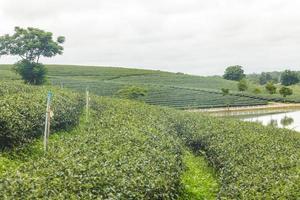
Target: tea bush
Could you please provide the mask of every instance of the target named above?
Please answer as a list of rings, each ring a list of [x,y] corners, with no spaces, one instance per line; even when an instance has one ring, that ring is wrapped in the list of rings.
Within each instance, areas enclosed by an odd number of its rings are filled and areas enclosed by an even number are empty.
[[[21,82],[17,81],[7,81],[3,82],[4,81],[0,82],[0,96],[11,94],[22,92],[32,92],[34,91],[36,87],[23,84]]]
[[[51,108],[54,114],[53,118],[51,121],[51,131],[56,131],[70,128],[78,123],[80,113],[82,109],[83,102],[78,95],[70,92],[64,91],[54,88],[46,88],[48,87],[41,88],[26,86],[22,84],[8,84],[2,83],[0,91],[2,96],[0,94],[0,149],[31,141],[32,139],[42,135],[43,134],[45,117],[47,91],[51,90],[54,94],[53,100]]]
[[[92,102],[92,109],[90,122],[75,130],[70,134],[59,134],[61,139],[50,143],[49,151],[45,157],[27,163],[20,167],[17,172],[4,174],[0,180],[0,199],[17,199],[21,197],[27,199],[45,198],[50,199],[177,199],[180,191],[180,177],[183,167],[181,160],[181,145],[179,140],[172,136],[173,130],[168,120],[162,117],[164,110],[147,106],[143,104],[100,98]]]

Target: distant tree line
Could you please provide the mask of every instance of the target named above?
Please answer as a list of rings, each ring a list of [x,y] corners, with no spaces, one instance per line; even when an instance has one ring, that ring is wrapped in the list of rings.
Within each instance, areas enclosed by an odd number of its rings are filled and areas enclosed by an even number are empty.
[[[275,84],[280,83],[285,86],[288,86],[296,84],[300,82],[300,72],[288,70],[286,70],[282,72],[263,72],[260,74],[253,74],[247,75],[247,78],[253,82],[255,83],[259,83],[260,85],[264,85],[268,83],[268,82],[272,82]]]
[[[249,85],[248,81],[250,81],[264,85],[266,91],[271,95],[277,93],[277,88],[276,84],[280,83],[282,86],[278,92],[284,97],[286,97],[293,94],[293,90],[285,86],[290,86],[296,84],[300,82],[300,72],[293,71],[289,70],[286,70],[282,72],[263,72],[260,74],[251,74],[246,76],[244,72],[243,67],[239,65],[231,66],[226,68],[224,73],[223,78],[227,80],[237,81],[237,85],[238,91],[243,92],[249,89]],[[229,90],[225,88],[222,88],[221,91],[223,95],[229,95]],[[258,87],[251,92],[258,94],[262,92],[260,88]]]

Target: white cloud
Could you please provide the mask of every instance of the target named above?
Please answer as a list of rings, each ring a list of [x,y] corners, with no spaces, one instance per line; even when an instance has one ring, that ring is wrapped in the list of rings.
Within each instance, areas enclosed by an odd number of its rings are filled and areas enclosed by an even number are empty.
[[[42,60],[48,63],[85,64],[119,66],[127,66],[185,72],[199,74],[221,74],[226,66],[236,64],[244,65],[246,72],[254,72],[266,70],[279,70],[285,67],[296,69],[300,66],[300,60],[297,55],[300,50],[300,11],[300,1],[294,0],[285,1],[281,0],[187,0],[89,0],[84,1],[64,0],[0,0],[0,34],[11,33],[14,26],[30,26],[37,27],[51,31],[58,35],[65,35],[67,39],[64,55],[49,59]],[[9,57],[0,57],[0,64],[15,61]]]

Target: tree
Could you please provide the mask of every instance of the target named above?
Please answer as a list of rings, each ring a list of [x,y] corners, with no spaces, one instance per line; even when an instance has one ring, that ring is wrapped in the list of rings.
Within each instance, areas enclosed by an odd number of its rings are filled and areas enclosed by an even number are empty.
[[[222,94],[224,96],[230,95],[229,94],[229,89],[225,88],[221,88]],[[230,102],[230,98],[225,98],[224,100],[228,110],[229,110]]]
[[[282,87],[279,91],[279,92],[284,98],[288,96],[293,94],[293,90],[287,87]]]
[[[272,81],[269,81],[266,85],[265,87],[269,94],[275,94],[277,89],[275,85],[274,85]]]
[[[263,71],[259,77],[259,82],[262,86],[263,85],[272,80],[273,79],[270,73],[264,72]]]
[[[239,81],[238,84],[238,90],[241,91],[245,91],[249,88],[248,87],[247,83],[245,79],[243,79]]]
[[[53,34],[40,29],[30,27],[25,29],[19,27],[15,27],[15,32],[12,36],[7,34],[0,37],[0,56],[7,55],[19,56],[22,59],[14,65],[14,70],[19,73],[25,82],[32,84],[40,84],[44,83],[46,75],[46,70],[44,66],[39,61],[41,57],[51,57],[63,54],[63,47],[61,46],[65,41],[65,37],[61,36],[57,37],[56,41],[53,40]]]
[[[147,95],[147,90],[143,88],[135,86],[129,86],[131,87],[127,87],[122,89],[118,91],[116,96],[120,98],[131,99],[135,100]]]
[[[281,79],[280,77],[281,83],[282,85],[287,86],[295,84],[299,82],[299,78],[297,73],[293,71],[287,70],[285,70],[281,75]]]
[[[239,81],[246,77],[245,76],[244,71],[241,66],[237,65],[235,66],[233,66],[227,67],[223,76],[224,79],[238,81]]]

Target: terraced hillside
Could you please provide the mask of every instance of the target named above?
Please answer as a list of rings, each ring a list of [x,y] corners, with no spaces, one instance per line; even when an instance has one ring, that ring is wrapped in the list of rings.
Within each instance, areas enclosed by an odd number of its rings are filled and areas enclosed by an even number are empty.
[[[265,93],[259,95],[251,93],[257,85],[250,84],[249,92],[243,93],[238,93],[236,82],[225,80],[219,77],[205,77],[188,75],[180,73],[172,73],[155,70],[147,70],[123,68],[104,67],[72,66],[48,65],[49,77],[50,84],[61,86],[83,92],[88,87],[92,93],[102,96],[114,96],[118,90],[134,85],[148,89],[148,94],[143,100],[149,104],[173,107],[182,109],[193,108],[202,108],[226,106],[262,105],[267,103],[269,100],[274,101],[283,101],[279,95],[274,95],[270,96]],[[0,68],[0,79],[16,79],[19,77],[10,71],[11,66],[3,64]],[[296,93],[288,98],[293,101],[300,101],[300,89],[296,88]],[[220,93],[221,88],[227,88],[231,91],[230,95],[224,96]]]

